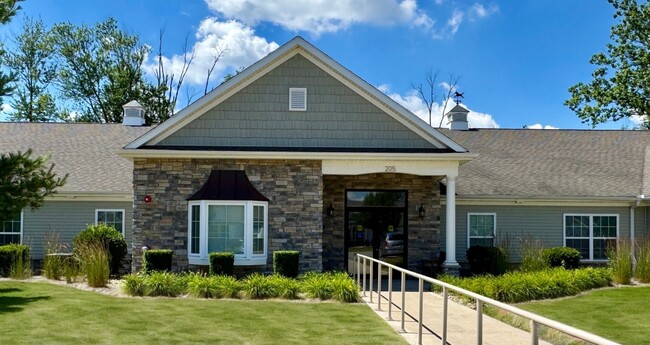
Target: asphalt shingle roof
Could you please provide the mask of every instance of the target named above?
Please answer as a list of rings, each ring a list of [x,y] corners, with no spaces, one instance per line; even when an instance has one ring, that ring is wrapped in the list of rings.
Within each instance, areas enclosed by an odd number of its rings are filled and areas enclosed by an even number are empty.
[[[453,131],[442,128],[441,132],[473,153],[479,153],[479,157],[460,167],[457,182],[457,195],[487,197],[587,198],[591,197],[632,198],[640,194],[648,195],[650,191],[650,176],[643,177],[650,174],[650,163],[646,163],[650,158],[650,131],[596,130],[538,130],[516,129],[475,129],[467,131]]]
[[[81,192],[122,193],[132,193],[132,177],[133,165],[131,161],[117,155],[118,151],[127,144],[151,129],[151,127],[130,127],[119,124],[45,123],[0,123],[0,153],[6,153],[20,151],[25,151],[31,147],[35,155],[49,155],[49,162],[55,163],[55,171],[60,175],[69,174],[67,183],[57,191],[70,193]]]

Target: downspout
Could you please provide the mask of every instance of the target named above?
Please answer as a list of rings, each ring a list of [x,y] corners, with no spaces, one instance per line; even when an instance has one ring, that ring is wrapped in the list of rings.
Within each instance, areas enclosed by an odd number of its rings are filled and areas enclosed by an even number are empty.
[[[633,270],[634,271],[636,267],[635,244],[635,211],[637,207],[641,204],[641,201],[646,197],[643,195],[637,195],[634,202],[630,208],[630,239],[631,251]]]

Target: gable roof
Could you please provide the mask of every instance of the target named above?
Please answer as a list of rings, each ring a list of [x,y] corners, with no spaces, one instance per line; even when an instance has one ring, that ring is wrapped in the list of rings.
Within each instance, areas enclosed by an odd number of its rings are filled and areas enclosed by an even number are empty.
[[[117,194],[132,197],[132,180],[133,162],[117,155],[122,147],[147,131],[152,127],[132,127],[119,124],[53,123],[0,123],[0,153],[6,153],[19,151],[23,152],[31,148],[34,156],[50,155],[47,163],[55,163],[54,171],[60,176],[69,175],[66,184],[57,190],[59,194]]]
[[[457,182],[457,192],[460,196],[482,198],[591,198],[632,199],[649,189],[647,181],[650,175],[648,160],[650,156],[650,131],[595,130],[540,130],[518,129],[477,129],[465,131],[454,131],[443,129],[443,133],[467,148],[473,153],[479,153],[478,157],[460,167]]]
[[[299,36],[297,36],[228,81],[223,83],[212,91],[176,114],[171,118],[154,129],[126,146],[125,149],[131,150],[153,145],[163,140],[240,90],[250,84],[292,57],[299,54],[357,93],[418,135],[438,147],[446,148],[457,153],[463,153],[467,150],[425,123],[425,122],[383,93],[363,80]]]

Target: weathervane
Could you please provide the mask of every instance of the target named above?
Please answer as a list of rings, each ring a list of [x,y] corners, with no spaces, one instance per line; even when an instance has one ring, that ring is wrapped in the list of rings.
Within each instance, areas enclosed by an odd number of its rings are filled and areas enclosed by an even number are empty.
[[[462,103],[461,98],[464,98],[464,93],[461,93],[457,91],[456,90],[453,96],[457,105],[461,103]]]

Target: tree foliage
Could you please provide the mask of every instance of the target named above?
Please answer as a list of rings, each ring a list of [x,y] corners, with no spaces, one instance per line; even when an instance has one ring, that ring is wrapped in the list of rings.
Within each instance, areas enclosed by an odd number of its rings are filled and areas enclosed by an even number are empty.
[[[32,158],[32,150],[30,151],[5,154],[0,154],[0,221],[12,219],[21,212],[22,209],[26,207],[37,208],[42,206],[44,198],[55,193],[56,189],[64,185],[68,176],[57,177],[53,170],[54,165],[46,166],[46,157],[40,157]]]
[[[620,20],[611,29],[611,42],[606,45],[606,52],[600,52],[593,55],[589,62],[597,67],[592,74],[593,79],[588,83],[579,83],[569,88],[572,97],[564,103],[572,110],[586,123],[591,123],[592,127],[596,125],[610,120],[614,121],[634,115],[639,115],[647,117],[650,113],[650,4],[644,1],[640,3],[635,0],[608,0],[615,9],[614,18]]]
[[[7,52],[4,60],[9,69],[16,75],[16,89],[11,105],[15,110],[10,114],[9,119],[15,121],[43,122],[57,119],[57,107],[53,96],[49,93],[48,88],[56,76],[56,64],[54,64],[54,47],[49,30],[47,30],[41,20],[27,18],[23,24],[22,32],[15,37],[15,48]]]
[[[52,29],[53,39],[60,59],[59,80],[60,90],[63,96],[77,103],[81,113],[78,120],[85,122],[122,122],[122,106],[130,101],[140,98],[143,81],[141,67],[148,52],[148,47],[140,44],[137,37],[118,29],[116,19],[110,18],[105,21],[96,24],[92,27],[85,25],[78,27],[70,23],[58,23]]]
[[[17,12],[21,8],[18,3],[23,0],[0,0],[0,24],[7,24],[11,19]],[[12,83],[15,77],[14,73],[7,73],[0,70],[0,107],[2,104],[2,97],[11,95],[13,88]],[[3,58],[6,53],[1,41],[0,43],[0,58]]]

